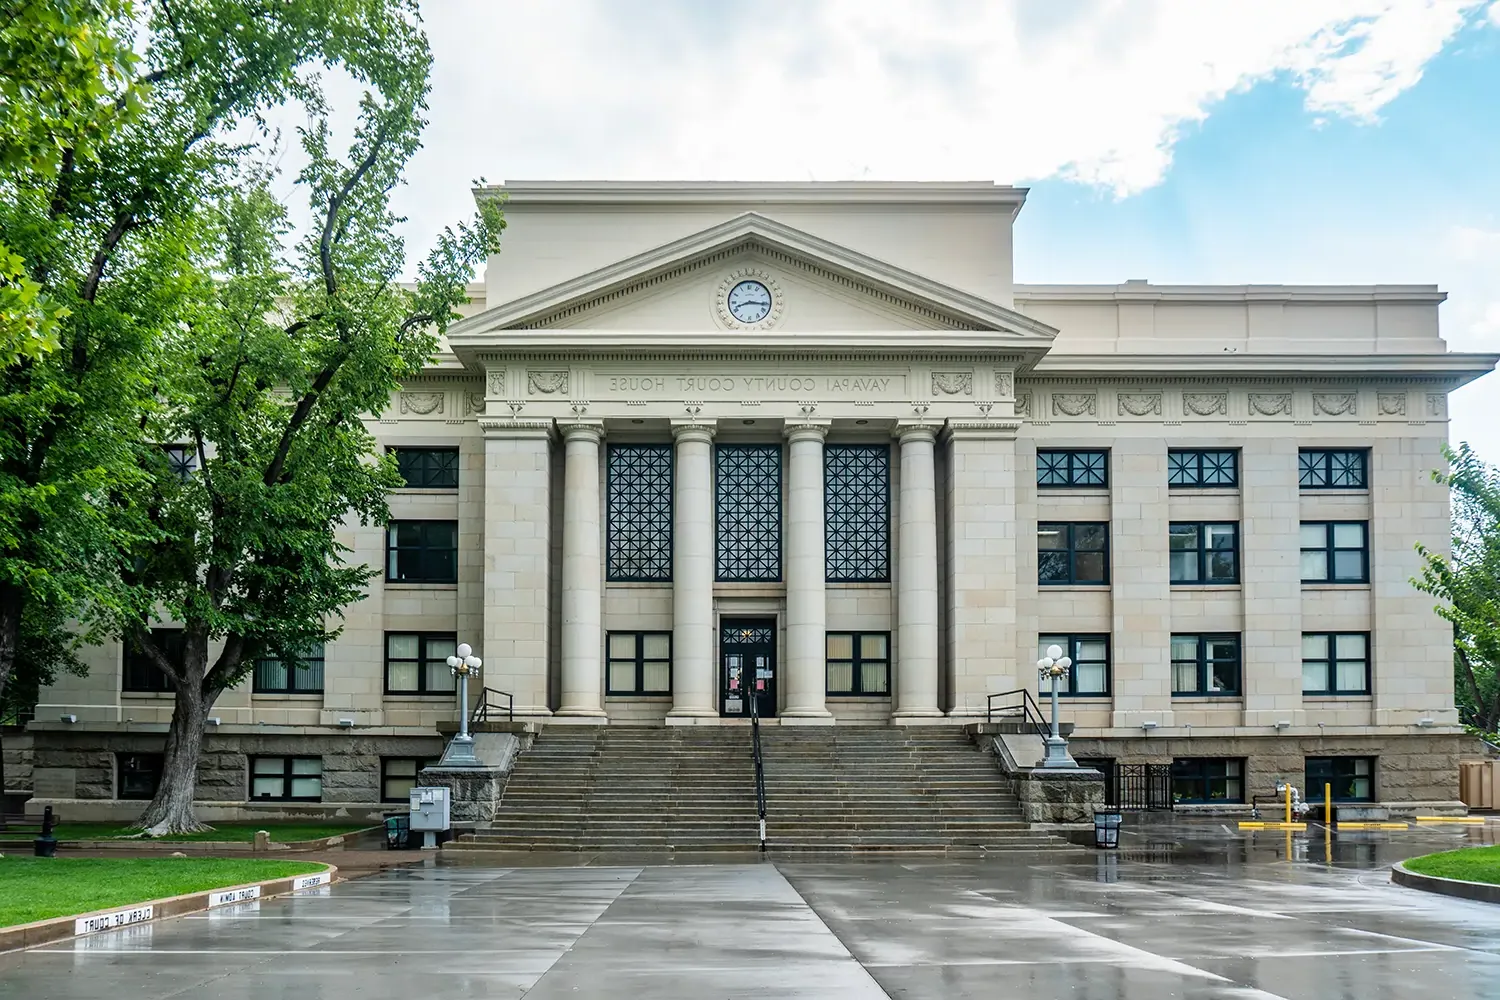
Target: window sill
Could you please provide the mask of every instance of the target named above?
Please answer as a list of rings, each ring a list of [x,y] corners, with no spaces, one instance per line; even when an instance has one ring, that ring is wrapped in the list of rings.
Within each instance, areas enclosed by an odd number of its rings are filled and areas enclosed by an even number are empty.
[[[439,699],[451,702],[457,698],[457,691],[427,693],[421,692],[387,692],[383,695],[384,700],[396,700],[429,701]]]
[[[673,580],[605,580],[606,589],[669,589],[673,587]]]
[[[175,692],[149,692],[121,691],[122,698],[175,698]]]
[[[1095,693],[1081,694],[1071,694],[1064,692],[1059,692],[1059,699],[1072,705],[1095,706],[1108,707],[1112,702],[1112,695]],[[1038,702],[1050,700],[1051,694],[1050,690],[1037,694]]]
[[[291,702],[306,702],[321,701],[324,696],[324,692],[295,691],[297,692],[252,692],[252,699]]]
[[[1199,485],[1173,485],[1168,483],[1169,496],[1194,496],[1221,497],[1237,495],[1240,489],[1238,485],[1205,486]]]
[[[1368,582],[1341,582],[1319,581],[1302,581],[1301,586],[1304,591],[1368,591],[1372,589],[1372,585]]]
[[[606,700],[627,700],[635,702],[670,703],[674,697],[669,693],[606,692],[605,696]]]
[[[1303,497],[1363,498],[1369,498],[1370,490],[1366,488],[1327,487],[1329,488],[1299,486],[1299,495]]]
[[[1178,583],[1174,582],[1169,585],[1175,591],[1215,591],[1224,592],[1241,590],[1242,585],[1239,581],[1229,583],[1204,583],[1192,582]]]
[[[433,496],[458,497],[459,487],[437,488],[400,487],[389,492],[391,496]]]
[[[1313,704],[1368,704],[1373,702],[1373,696],[1369,693],[1310,693],[1304,692],[1303,697],[1304,703]]]
[[[458,587],[457,582],[441,583],[428,583],[401,581],[387,581],[385,583],[385,590],[418,590],[434,592],[456,591]]]
[[[1180,704],[1196,704],[1213,705],[1222,707],[1231,703],[1237,703],[1243,701],[1243,695],[1238,693],[1230,694],[1203,694],[1199,693],[1183,694],[1172,693],[1172,702]]]
[[[1111,589],[1111,585],[1107,583],[1098,584],[1090,583],[1054,583],[1042,581],[1038,581],[1038,587],[1045,588],[1048,592],[1069,591],[1094,592],[1107,592]]]
[[[829,692],[825,692],[825,698],[846,702],[851,701],[884,702],[890,701],[892,696],[888,693],[880,694]]]

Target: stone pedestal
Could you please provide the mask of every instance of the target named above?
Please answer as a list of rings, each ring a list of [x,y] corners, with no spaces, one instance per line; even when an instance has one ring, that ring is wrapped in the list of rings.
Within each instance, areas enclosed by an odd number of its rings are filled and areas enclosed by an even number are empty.
[[[418,785],[425,787],[442,786],[450,788],[450,817],[453,824],[478,825],[492,823],[510,772],[510,768],[482,767],[446,767],[439,765],[423,769],[418,776]]]
[[[1012,774],[1024,819],[1029,823],[1046,824],[1073,824],[1092,823],[1095,810],[1104,806],[1104,785],[1102,773],[1091,769],[1063,769],[1025,768]]]

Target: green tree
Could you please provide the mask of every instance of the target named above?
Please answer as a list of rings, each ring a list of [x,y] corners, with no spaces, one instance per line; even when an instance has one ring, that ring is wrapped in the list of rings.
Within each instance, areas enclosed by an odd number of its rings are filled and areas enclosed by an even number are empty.
[[[1454,625],[1455,693],[1462,722],[1492,734],[1500,724],[1500,469],[1485,464],[1465,442],[1456,450],[1444,448],[1449,468],[1433,473],[1435,480],[1450,487],[1453,510],[1452,554],[1447,556],[1417,545],[1425,561],[1421,576],[1412,581],[1417,588],[1442,600],[1436,611]]]
[[[316,221],[307,235],[289,248],[287,215],[263,174],[247,173],[213,218],[214,281],[198,287],[198,305],[180,331],[164,339],[163,405],[148,412],[147,437],[182,444],[193,455],[196,471],[179,476],[159,454],[149,465],[149,488],[131,496],[132,513],[151,524],[150,539],[132,549],[130,612],[121,621],[129,637],[166,676],[176,696],[159,789],[140,822],[148,835],[203,829],[192,808],[205,718],[221,693],[244,678],[259,657],[270,652],[293,665],[310,644],[337,637],[340,610],[363,596],[376,568],[349,564],[337,533],[350,522],[384,523],[387,492],[400,482],[390,461],[371,461],[376,446],[363,421],[385,410],[402,377],[417,373],[432,356],[479,262],[493,250],[503,222],[497,205],[486,205],[471,223],[442,233],[410,292],[395,281],[405,259],[388,201],[420,139],[430,63],[426,39],[400,6],[393,5],[355,64],[370,88],[363,99],[352,146],[343,156],[331,150],[328,110],[314,80],[299,91],[312,119],[300,135],[308,161],[293,186],[312,206]],[[184,654],[174,662],[153,641],[147,623],[154,617],[183,624]]]

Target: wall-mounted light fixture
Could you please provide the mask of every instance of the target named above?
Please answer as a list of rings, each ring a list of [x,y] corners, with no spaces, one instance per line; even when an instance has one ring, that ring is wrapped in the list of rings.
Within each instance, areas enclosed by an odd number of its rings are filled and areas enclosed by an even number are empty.
[[[1141,728],[1147,733],[1158,728],[1159,727],[1159,723],[1155,721],[1145,721],[1141,723]]]
[[[340,728],[352,728],[355,723],[353,718],[342,718],[337,721]]]
[[[77,722],[77,716],[74,714],[64,714],[60,716],[60,721],[65,723],[72,724]]]

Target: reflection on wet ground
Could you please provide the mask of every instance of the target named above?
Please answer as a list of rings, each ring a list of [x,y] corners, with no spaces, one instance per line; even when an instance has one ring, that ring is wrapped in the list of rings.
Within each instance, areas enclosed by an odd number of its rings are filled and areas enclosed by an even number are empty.
[[[181,994],[233,998],[661,997],[1020,998],[1236,1000],[1432,1000],[1500,997],[1500,907],[1426,894],[1389,884],[1388,865],[1416,854],[1500,840],[1500,824],[1393,832],[1245,832],[1210,821],[1150,822],[1132,817],[1118,853],[1080,847],[1041,854],[872,858],[824,857],[496,856],[489,865],[428,862],[294,897],[251,903],[0,958],[0,997],[96,998],[117,995],[156,1000]]]

